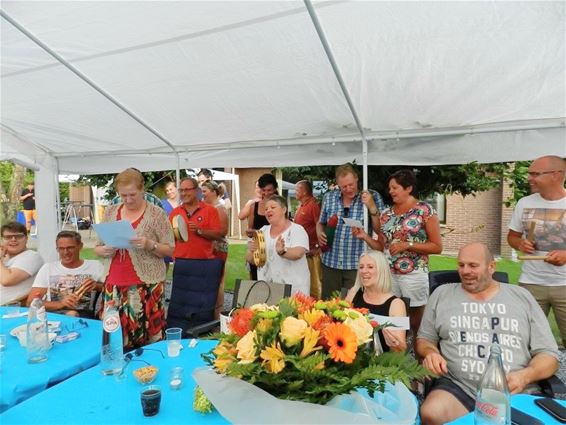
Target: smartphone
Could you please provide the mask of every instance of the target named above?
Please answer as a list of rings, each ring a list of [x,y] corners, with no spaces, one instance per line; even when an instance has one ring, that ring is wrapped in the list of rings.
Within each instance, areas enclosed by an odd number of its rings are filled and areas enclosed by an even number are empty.
[[[552,416],[560,422],[562,423],[566,423],[566,407],[560,404],[551,398],[541,398],[535,400],[535,404]]]
[[[511,407],[511,425],[544,425],[544,423],[538,419],[519,410]]]

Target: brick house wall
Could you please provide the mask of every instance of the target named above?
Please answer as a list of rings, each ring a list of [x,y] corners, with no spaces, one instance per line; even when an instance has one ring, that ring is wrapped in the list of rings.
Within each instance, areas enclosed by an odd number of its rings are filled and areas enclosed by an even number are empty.
[[[502,231],[502,188],[500,187],[491,190],[464,197],[460,195],[446,195],[446,222],[442,230],[443,236],[443,252],[447,254],[456,253],[462,245],[473,242],[481,242],[486,244],[495,255],[501,255]],[[453,228],[453,232],[447,233],[449,228]]]

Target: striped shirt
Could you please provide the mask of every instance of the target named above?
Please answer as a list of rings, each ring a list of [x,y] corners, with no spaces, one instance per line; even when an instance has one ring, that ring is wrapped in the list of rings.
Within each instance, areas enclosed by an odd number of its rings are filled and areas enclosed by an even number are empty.
[[[345,217],[363,222],[364,210],[364,206],[361,200],[361,191],[356,194],[349,208],[345,209],[342,202],[342,195],[340,190],[333,190],[325,193],[322,203],[320,218],[320,223],[324,224],[328,222],[333,215],[337,215],[338,223],[335,233],[334,240],[330,249],[322,254],[322,263],[328,267],[343,270],[353,270],[357,269],[360,255],[364,252],[364,241],[355,238],[352,234],[352,229],[344,224],[341,217]],[[377,207],[381,212],[386,206],[380,194],[370,189]]]

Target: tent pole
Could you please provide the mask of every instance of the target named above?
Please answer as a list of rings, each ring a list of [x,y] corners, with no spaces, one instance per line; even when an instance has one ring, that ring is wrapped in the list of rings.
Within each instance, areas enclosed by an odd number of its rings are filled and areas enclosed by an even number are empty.
[[[310,0],[304,0],[305,5],[321,42],[328,59],[344,96],[362,139],[362,150],[363,162],[362,166],[363,172],[363,190],[368,190],[367,161],[367,140],[365,134],[365,132],[342,76],[340,70],[329,45],[326,36],[318,19],[318,17]],[[368,210],[364,206],[364,223],[368,223]],[[367,248],[367,245],[363,245]]]
[[[6,20],[38,46],[77,76],[92,88],[112,103],[164,143],[174,152],[176,152],[174,145],[164,136],[139,117],[101,87],[52,49],[31,33],[18,22],[8,15],[5,11],[0,9],[0,16]]]

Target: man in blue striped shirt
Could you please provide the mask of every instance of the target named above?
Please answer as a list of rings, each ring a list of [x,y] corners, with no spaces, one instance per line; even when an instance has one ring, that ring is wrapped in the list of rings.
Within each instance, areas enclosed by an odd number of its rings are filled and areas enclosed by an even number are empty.
[[[353,236],[351,227],[345,225],[342,218],[348,218],[358,220],[363,222],[364,208],[358,186],[358,176],[356,171],[350,163],[336,167],[336,184],[340,190],[332,190],[326,193],[323,199],[320,217],[317,227],[317,232],[319,243],[323,249],[327,244],[327,238],[324,230],[327,223],[335,216],[338,222],[335,231],[334,239],[331,246],[322,255],[322,299],[328,299],[334,291],[340,292],[342,288],[351,288],[355,282],[359,257],[364,252],[364,242]],[[385,205],[381,196],[376,191],[370,191],[379,210],[383,210]]]

